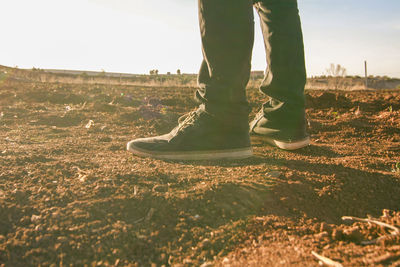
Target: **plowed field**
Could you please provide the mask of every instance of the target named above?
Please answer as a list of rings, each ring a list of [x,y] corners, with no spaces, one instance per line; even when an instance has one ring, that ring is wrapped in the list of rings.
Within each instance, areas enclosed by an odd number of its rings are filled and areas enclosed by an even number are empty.
[[[370,217],[400,228],[400,91],[307,91],[307,111],[313,145],[295,152],[282,151],[253,139],[254,157],[245,160],[213,162],[174,162],[135,157],[125,150],[126,142],[134,138],[166,133],[174,127],[179,116],[195,108],[192,88],[129,86],[48,84],[5,80],[0,83],[0,266],[11,266],[129,266],[214,266],[277,266],[318,266],[318,261],[310,252],[316,252],[346,266],[379,265],[400,266],[400,239],[382,227],[362,222],[343,222],[341,216]],[[264,99],[256,88],[248,88],[248,96],[255,115]],[[381,237],[377,242],[363,243]]]

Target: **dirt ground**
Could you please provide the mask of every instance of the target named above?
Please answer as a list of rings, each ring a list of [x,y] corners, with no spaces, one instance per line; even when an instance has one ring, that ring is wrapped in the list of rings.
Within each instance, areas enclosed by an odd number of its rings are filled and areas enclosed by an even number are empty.
[[[380,265],[385,266],[400,266],[400,237],[391,234],[391,229],[362,222],[342,221],[341,216],[369,217],[400,228],[400,91],[306,91],[307,108],[312,145],[295,152],[282,151],[253,139],[254,157],[245,160],[213,162],[174,162],[135,157],[125,150],[126,142],[134,138],[165,133],[174,127],[179,116],[195,107],[192,88],[156,88],[141,86],[81,85],[33,83],[4,80],[0,82],[0,266],[215,266],[318,266],[318,261],[312,251],[346,266]],[[248,96],[255,115],[264,99],[256,88],[249,88]]]

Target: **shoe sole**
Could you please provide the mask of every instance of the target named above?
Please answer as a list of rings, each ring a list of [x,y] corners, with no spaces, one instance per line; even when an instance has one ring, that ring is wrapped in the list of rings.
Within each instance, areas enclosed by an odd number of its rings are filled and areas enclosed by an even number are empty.
[[[127,145],[127,150],[138,156],[145,157],[149,157],[158,159],[171,160],[219,160],[242,159],[252,157],[253,153],[251,147],[235,149],[224,150],[204,151],[197,151],[161,152],[157,152],[145,150],[134,146],[129,143]]]
[[[304,139],[298,141],[292,142],[287,142],[274,139],[266,136],[258,135],[253,135],[254,139],[258,139],[266,142],[271,145],[279,148],[285,150],[296,150],[307,146],[310,145],[310,138],[308,137]]]

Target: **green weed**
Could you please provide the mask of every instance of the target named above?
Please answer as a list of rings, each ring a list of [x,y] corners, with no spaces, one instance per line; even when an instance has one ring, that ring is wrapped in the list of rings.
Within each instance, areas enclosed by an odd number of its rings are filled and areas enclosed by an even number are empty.
[[[340,118],[340,114],[337,112],[335,111],[331,113],[335,118],[335,119],[339,119]]]

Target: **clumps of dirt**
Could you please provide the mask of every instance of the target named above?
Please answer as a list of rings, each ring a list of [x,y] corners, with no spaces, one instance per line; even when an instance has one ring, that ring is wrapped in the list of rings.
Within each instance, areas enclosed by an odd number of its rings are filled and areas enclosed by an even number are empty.
[[[339,253],[348,261],[343,263],[349,265],[382,264],[396,266],[400,263],[400,212],[383,210],[383,214],[378,218],[360,218],[342,217],[351,223],[350,224],[334,225],[329,225],[325,223],[321,223],[319,233],[313,235],[324,249],[325,255],[332,249],[335,253]]]
[[[79,104],[84,102],[87,100],[81,95],[75,94],[70,92],[68,88],[58,87],[56,87],[50,94],[49,91],[42,91],[36,90],[24,93],[21,97],[22,99],[26,99],[28,101],[39,102],[37,103],[49,102],[55,104]]]
[[[395,211],[383,210],[383,215],[377,219],[371,218],[361,218],[343,217],[343,220],[351,223],[338,225],[328,224],[324,222],[316,226],[314,231],[319,232],[314,236],[319,240],[324,240],[326,246],[331,243],[340,241],[351,242],[361,245],[369,245],[376,244],[382,246],[400,245],[400,213]],[[373,222],[381,222],[393,227],[394,228],[398,228],[399,230],[395,231],[391,228],[385,227]],[[357,220],[366,220],[364,221],[359,221]]]
[[[298,221],[288,218],[282,218],[274,216],[266,216],[250,219],[244,231],[245,235],[243,244],[233,252],[219,259],[217,266],[248,266],[297,265],[301,262],[318,262],[317,258],[313,257],[311,252],[317,251],[325,257],[345,266],[359,266],[383,264],[389,266],[398,266],[400,262],[400,237],[398,233],[393,234],[393,230],[372,223],[354,222],[339,224],[330,224],[304,218]],[[383,210],[383,216],[373,220],[389,224],[394,227],[400,227],[400,212]]]
[[[0,264],[12,266],[39,265],[135,266],[189,265],[202,266],[225,265],[236,266],[313,265],[318,263],[311,253],[316,252],[346,265],[397,265],[398,239],[392,237],[388,230],[361,222],[343,223],[340,218],[344,215],[375,218],[399,227],[400,192],[400,95],[399,91],[307,91],[307,113],[312,145],[297,151],[283,151],[270,146],[265,142],[252,139],[254,157],[239,161],[188,162],[164,161],[132,156],[125,150],[126,142],[134,138],[165,134],[177,125],[177,118],[195,108],[193,88],[159,87],[47,83],[31,83],[6,79],[0,83]],[[249,88],[247,96],[255,114],[265,99],[256,88]],[[381,236],[390,236],[374,244],[364,245],[363,241],[373,240]],[[383,209],[392,210],[383,217],[379,217]]]
[[[38,118],[38,120],[34,121],[33,122],[33,123],[37,123],[39,125],[43,125],[61,127],[67,127],[76,126],[81,124],[86,120],[86,116],[82,114],[75,111],[70,111],[72,112],[67,112],[64,114],[60,116],[61,115],[43,115]]]
[[[113,104],[118,104],[125,107],[129,107],[129,106],[133,107],[142,105],[145,102],[134,98],[134,96],[130,94],[126,94],[126,95],[123,93],[122,92],[120,96],[115,96],[110,103]]]
[[[316,95],[306,94],[306,104],[311,107],[319,109],[335,107],[342,108],[347,108],[352,106],[352,103],[350,99],[345,96],[339,94],[339,95],[332,92],[318,92]]]

